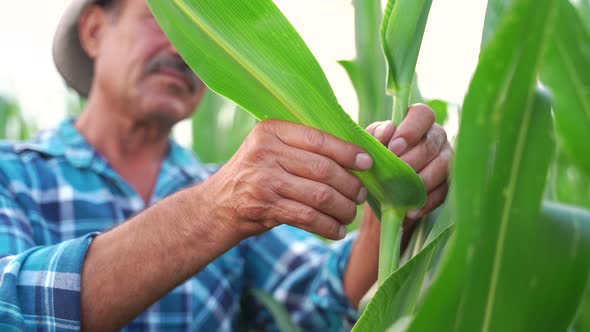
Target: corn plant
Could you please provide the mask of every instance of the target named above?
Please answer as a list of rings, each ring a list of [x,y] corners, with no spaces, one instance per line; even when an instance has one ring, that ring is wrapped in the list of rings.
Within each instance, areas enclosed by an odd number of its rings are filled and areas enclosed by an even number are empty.
[[[490,0],[488,8],[480,61],[464,101],[449,198],[427,239],[415,255],[397,268],[399,221],[405,209],[418,206],[424,201],[424,192],[415,173],[356,125],[341,109],[321,69],[297,33],[270,0],[148,0],[150,6],[162,28],[191,67],[212,90],[228,97],[260,120],[271,118],[297,122],[318,128],[361,146],[374,157],[375,163],[372,171],[355,173],[371,193],[372,208],[382,212],[382,246],[379,288],[355,327],[359,331],[559,331],[588,328],[588,285],[590,268],[590,214],[582,196],[587,188],[574,187],[571,166],[580,172],[579,180],[589,177],[587,146],[590,131],[588,77],[590,39],[581,5],[577,10],[566,0]],[[390,0],[383,18],[381,40],[388,65],[387,88],[393,96],[394,121],[400,122],[407,107],[421,40],[431,1]],[[551,110],[555,113],[556,131],[560,145],[558,157],[553,156],[556,148]],[[362,71],[350,63],[344,63],[354,81]],[[377,103],[385,108],[389,100],[367,88],[366,94],[381,98]],[[426,289],[424,280],[437,267],[434,282]],[[355,84],[358,92],[365,83],[359,79]],[[439,256],[443,257],[441,264],[432,264]]]
[[[205,94],[202,100],[192,118],[192,123],[193,149],[200,160],[206,163],[221,163],[227,161],[235,153],[250,131],[256,123],[256,119],[250,116],[245,112],[241,111],[237,105],[208,89]]]
[[[33,125],[25,120],[18,103],[14,100],[12,98],[0,96],[0,139],[10,139],[23,140],[29,138],[35,130]]]

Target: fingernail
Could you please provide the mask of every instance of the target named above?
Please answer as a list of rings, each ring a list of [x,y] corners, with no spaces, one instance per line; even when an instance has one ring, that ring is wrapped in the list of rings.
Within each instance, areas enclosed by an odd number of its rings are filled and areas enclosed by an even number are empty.
[[[359,204],[363,204],[366,201],[368,193],[367,190],[363,187],[362,187],[359,192],[357,196],[357,200],[355,201]]]
[[[356,155],[355,166],[360,170],[367,170],[371,168],[373,163],[373,161],[369,154],[365,153],[360,153]]]
[[[400,137],[394,140],[389,146],[389,150],[393,152],[395,154],[399,156],[400,155],[405,151],[407,147],[407,143],[405,139]]]
[[[339,231],[339,235],[338,233],[340,239],[344,239],[346,235],[346,228],[345,226],[341,226]]]
[[[380,124],[375,130],[375,138],[379,140],[380,139],[382,138],[385,132],[385,131],[387,124],[385,121],[384,123]]]
[[[411,210],[406,213],[406,217],[410,218],[411,219],[415,219],[419,218],[421,214],[421,210]]]

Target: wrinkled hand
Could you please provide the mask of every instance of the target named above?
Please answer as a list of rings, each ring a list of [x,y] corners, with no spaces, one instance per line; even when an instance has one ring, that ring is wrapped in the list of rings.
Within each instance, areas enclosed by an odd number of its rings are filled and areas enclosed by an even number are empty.
[[[261,233],[281,224],[288,224],[331,239],[342,239],[346,233],[344,225],[351,223],[356,215],[356,206],[366,201],[367,193],[360,181],[347,170],[368,170],[372,165],[372,159],[361,148],[318,130],[304,126],[284,121],[268,120],[257,125],[231,160],[215,174],[203,183],[207,202],[213,212],[211,217],[245,237]]]
[[[410,219],[418,219],[443,203],[448,191],[448,185],[449,165],[453,152],[444,129],[435,123],[434,112],[427,106],[422,103],[410,106],[406,117],[396,129],[391,121],[377,122],[368,126],[366,130],[416,171],[423,181],[428,194],[426,202],[422,209],[408,212],[406,217]]]

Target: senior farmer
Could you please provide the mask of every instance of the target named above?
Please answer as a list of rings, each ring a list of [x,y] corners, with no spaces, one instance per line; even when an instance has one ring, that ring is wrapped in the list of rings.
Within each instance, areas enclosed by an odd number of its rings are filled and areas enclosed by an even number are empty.
[[[250,289],[264,289],[286,304],[294,321],[309,331],[342,331],[354,321],[359,300],[376,279],[380,226],[371,212],[366,213],[359,233],[328,247],[305,230],[334,240],[345,237],[344,226],[354,218],[356,206],[364,202],[368,193],[348,170],[369,170],[373,160],[358,147],[311,128],[282,121],[265,121],[257,125],[231,160],[214,173],[168,137],[173,126],[193,113],[205,88],[178,55],[159,28],[143,0],[97,1],[73,0],[58,29],[54,44],[54,59],[67,84],[89,99],[80,118],[66,120],[57,128],[32,141],[0,146],[0,330],[72,330],[105,331],[122,328],[128,331],[229,331],[236,328],[238,313],[245,313],[253,327],[272,331],[273,323],[268,313],[243,295]],[[396,130],[390,122],[375,123],[367,129],[421,174],[429,193],[427,206],[411,215],[414,219],[442,203],[447,191],[447,170],[451,152],[444,131],[433,123],[433,112],[423,105],[412,106],[407,119]]]

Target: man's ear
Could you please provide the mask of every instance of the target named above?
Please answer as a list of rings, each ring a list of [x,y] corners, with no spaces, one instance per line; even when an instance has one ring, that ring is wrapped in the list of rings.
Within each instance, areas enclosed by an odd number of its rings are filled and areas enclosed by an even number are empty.
[[[82,12],[79,21],[79,34],[81,46],[86,52],[90,59],[94,60],[98,54],[102,43],[103,33],[109,23],[108,15],[102,7],[95,5],[91,5]]]

